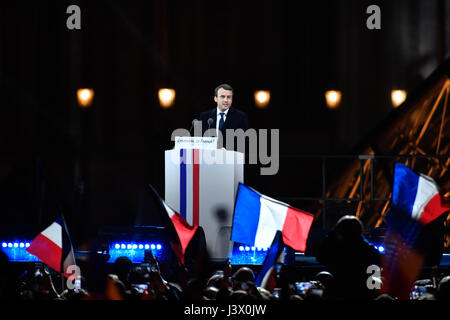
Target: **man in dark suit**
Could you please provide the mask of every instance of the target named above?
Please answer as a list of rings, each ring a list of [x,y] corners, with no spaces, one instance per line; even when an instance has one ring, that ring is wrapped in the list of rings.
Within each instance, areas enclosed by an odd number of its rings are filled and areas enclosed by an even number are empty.
[[[248,128],[248,119],[246,113],[231,107],[233,98],[233,88],[227,84],[222,84],[215,88],[214,97],[214,101],[217,103],[217,107],[211,110],[201,113],[200,120],[202,123],[202,134],[204,134],[206,130],[215,128],[216,132],[215,136],[219,136],[219,146],[227,147],[226,140],[226,130],[230,129],[234,130],[241,129],[245,132]],[[219,133],[219,131],[222,133],[223,143],[221,144]],[[236,150],[237,146],[235,141],[233,150]]]

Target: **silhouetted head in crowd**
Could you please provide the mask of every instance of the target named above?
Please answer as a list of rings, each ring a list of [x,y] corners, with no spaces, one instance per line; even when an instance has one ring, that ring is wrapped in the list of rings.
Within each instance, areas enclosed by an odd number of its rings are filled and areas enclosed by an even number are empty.
[[[349,215],[345,215],[339,219],[334,228],[334,231],[345,240],[351,240],[362,236],[363,229],[363,225],[359,218],[355,216]]]
[[[242,267],[236,271],[233,275],[232,277],[233,285],[233,290],[237,290],[241,289],[241,287],[242,283],[251,282],[255,281],[254,280],[254,275],[253,270],[247,267]]]
[[[203,292],[203,299],[206,300],[215,300],[216,298],[217,292],[218,294],[219,289],[213,286],[209,286],[205,288]]]
[[[230,299],[234,301],[248,301],[255,300],[244,290],[236,290],[231,293]]]
[[[228,288],[222,287],[224,288],[219,289],[216,294],[216,301],[229,301],[232,293],[232,292],[233,291]]]
[[[89,259],[87,271],[87,290],[89,294],[94,296],[98,295],[102,295],[105,291],[107,278],[106,265],[107,257],[100,253],[94,252],[90,254]]]
[[[224,288],[228,288],[232,286],[233,285],[229,282],[229,278],[225,276],[225,275],[222,270],[221,272],[217,272],[211,276],[208,280],[206,285],[214,287],[218,289]]]
[[[334,296],[340,299],[373,299],[379,293],[375,290],[369,289],[367,285],[367,268],[372,265],[380,265],[380,253],[371,244],[367,242],[363,235],[363,223],[355,216],[346,215],[339,219],[334,228],[328,234],[322,243],[316,257],[318,262],[325,265],[335,278],[336,287]]]
[[[317,273],[315,277],[316,281],[318,281],[321,285],[323,289],[323,295],[322,295],[324,299],[334,299],[338,296],[336,282],[335,278],[330,272],[326,271],[322,271],[318,273]]]
[[[315,277],[315,279],[321,283],[325,287],[332,283],[332,282],[334,279],[334,277],[330,272],[326,271],[322,271],[318,273],[317,273]]]
[[[374,298],[374,300],[379,301],[389,301],[396,300],[393,297],[388,294],[384,293],[382,294],[381,294]]]
[[[437,298],[440,300],[450,300],[450,276],[447,276],[440,280],[437,291]]]
[[[11,262],[9,260],[7,255],[0,249],[0,299],[13,299],[17,297],[16,286],[14,279],[13,271]]]
[[[143,284],[149,281],[147,276],[147,279],[146,276],[146,272],[143,267],[139,266],[135,266],[130,272],[128,277],[130,284],[135,284],[133,285],[139,284]]]
[[[189,300],[199,300],[203,299],[204,293],[204,283],[200,279],[194,278],[188,281],[186,286],[183,291],[183,298]]]
[[[271,300],[275,300],[275,297],[266,289],[261,287],[257,287],[257,289],[259,292],[262,300],[268,301]]]
[[[123,256],[119,257],[118,257],[114,263],[114,272],[125,286],[128,290],[129,288],[129,272],[130,274],[132,268],[132,264],[131,260],[127,257]]]

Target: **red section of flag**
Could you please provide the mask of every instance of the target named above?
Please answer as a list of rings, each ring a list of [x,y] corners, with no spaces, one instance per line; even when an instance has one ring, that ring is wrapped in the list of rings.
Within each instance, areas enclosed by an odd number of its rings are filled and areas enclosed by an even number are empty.
[[[199,158],[199,149],[193,149],[193,224],[195,225],[199,225],[199,175],[200,171]]]
[[[310,214],[300,210],[288,207],[285,220],[282,231],[283,240],[284,244],[288,245],[295,250],[302,252],[305,252],[306,248],[306,244],[308,236],[314,217]]]
[[[443,205],[441,195],[438,193],[427,203],[419,219],[419,222],[423,224],[427,224],[439,217],[440,215],[449,210],[450,210],[450,207],[446,205]]]
[[[171,218],[171,220],[174,226],[180,242],[181,248],[181,254],[178,253],[177,255],[180,259],[181,263],[185,264],[184,263],[184,255],[187,248],[196,231],[198,227],[197,225],[192,226],[188,224],[184,218],[180,214],[174,213]]]
[[[404,239],[398,235],[393,233],[388,235],[385,240],[386,252],[382,258],[382,263],[383,273],[385,278],[383,284],[381,292],[386,293],[401,300],[410,300],[410,292],[414,282],[418,279],[424,263],[424,257],[411,247],[406,245]]]
[[[62,249],[47,237],[41,234],[39,234],[31,243],[29,247],[25,250],[33,255],[37,257],[43,262],[58,272],[62,272],[61,265]]]

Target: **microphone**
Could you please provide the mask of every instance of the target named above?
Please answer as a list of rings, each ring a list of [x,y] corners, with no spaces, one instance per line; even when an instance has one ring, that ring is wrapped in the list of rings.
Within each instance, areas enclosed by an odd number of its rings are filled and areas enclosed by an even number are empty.
[[[196,123],[196,122],[200,121],[197,119],[193,119],[189,132],[190,134],[192,129],[194,127]]]
[[[213,119],[211,118],[210,117],[207,121],[208,125],[208,129],[209,129],[213,122]]]

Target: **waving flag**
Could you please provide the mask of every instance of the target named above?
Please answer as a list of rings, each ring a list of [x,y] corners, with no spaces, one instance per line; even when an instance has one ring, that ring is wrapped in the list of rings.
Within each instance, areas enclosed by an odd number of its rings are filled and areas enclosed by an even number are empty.
[[[198,226],[196,225],[192,226],[178,213],[168,206],[165,202],[159,195],[152,185],[149,184],[150,189],[152,190],[152,194],[156,202],[158,207],[158,211],[161,215],[161,219],[163,222],[164,226],[167,230],[167,234],[175,253],[183,265],[184,263],[184,255],[189,244],[197,230]]]
[[[62,215],[57,218],[57,220],[44,230],[34,239],[26,250],[31,254],[36,256],[40,260],[55,270],[63,274],[68,278],[71,274],[66,274],[68,266],[76,264],[72,245],[65,221],[63,215]]]
[[[240,182],[238,189],[237,197],[235,206],[231,239],[232,241],[259,247],[267,247],[271,246],[277,231],[281,231],[283,241],[285,245],[289,246],[295,250],[302,252],[306,251],[306,243],[311,225],[315,216],[303,211],[295,208],[259,193],[253,189],[241,183]]]
[[[419,175],[406,166],[400,163],[395,164],[394,176],[392,200],[392,206],[400,210],[409,214],[411,218],[423,224],[427,224],[437,218],[442,214],[450,209],[450,207],[443,204],[438,186],[432,178],[425,175]]]
[[[385,252],[382,256],[382,265],[384,277],[382,292],[403,300],[408,300],[411,288],[420,275],[424,262],[424,258],[414,247],[417,238],[424,226],[420,223],[412,218],[408,213],[391,208],[386,215],[387,228],[384,242]]]
[[[276,235],[270,248],[267,254],[261,269],[255,281],[255,285],[262,287],[272,292],[276,285],[276,281],[275,276],[278,271],[277,269],[277,265],[284,265],[285,247],[282,238],[281,232],[277,231]]]
[[[382,258],[382,263],[384,278],[382,292],[401,299],[407,300],[412,286],[419,276],[425,262],[425,255],[416,249],[416,241],[426,225],[433,221],[450,209],[443,204],[438,186],[434,180],[427,176],[417,174],[408,167],[400,163],[395,163],[391,210],[386,215],[385,219],[387,226],[384,246],[386,250]]]

